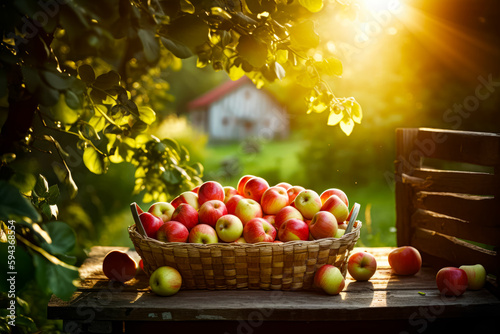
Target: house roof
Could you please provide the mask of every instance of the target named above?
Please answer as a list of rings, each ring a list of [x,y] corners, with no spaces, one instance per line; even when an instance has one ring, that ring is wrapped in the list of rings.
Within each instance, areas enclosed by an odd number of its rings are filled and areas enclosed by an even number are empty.
[[[236,81],[230,80],[225,82],[204,94],[197,98],[189,102],[187,106],[189,111],[191,110],[207,106],[218,100],[224,96],[228,93],[243,85],[247,83],[251,83],[251,81],[248,77],[244,76]]]

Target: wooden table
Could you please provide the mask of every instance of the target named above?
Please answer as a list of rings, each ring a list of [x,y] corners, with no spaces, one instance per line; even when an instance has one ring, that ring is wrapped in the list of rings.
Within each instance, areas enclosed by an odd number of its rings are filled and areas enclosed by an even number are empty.
[[[469,329],[475,333],[500,324],[500,301],[486,289],[467,291],[460,297],[441,297],[435,283],[436,269],[424,266],[416,276],[405,277],[392,274],[386,258],[392,248],[357,248],[353,251],[366,250],[376,255],[379,269],[369,282],[356,282],[348,274],[344,291],[338,296],[329,296],[317,291],[218,290],[182,290],[172,297],[159,297],[150,291],[147,276],[142,272],[134,279],[124,284],[109,281],[103,274],[101,268],[104,255],[113,248],[107,247],[94,247],[80,270],[82,281],[70,301],[63,301],[53,296],[48,305],[48,319],[64,319],[64,330],[71,333],[141,333],[151,330],[173,333],[190,333],[196,331],[206,333],[236,333],[240,334],[263,333],[332,333],[344,330],[354,333],[361,331],[391,333],[411,332],[422,333],[450,331],[453,327],[462,331]],[[132,256],[138,257],[135,252],[128,250]]]

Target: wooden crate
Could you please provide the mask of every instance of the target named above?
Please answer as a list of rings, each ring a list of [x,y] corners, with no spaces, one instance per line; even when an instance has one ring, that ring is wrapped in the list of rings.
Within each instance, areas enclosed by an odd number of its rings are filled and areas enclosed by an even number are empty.
[[[439,266],[481,263],[489,274],[500,277],[500,138],[500,134],[422,128],[403,128],[396,131],[396,158],[395,165],[397,246],[411,245],[420,250],[425,262]],[[435,167],[429,168],[429,164]]]

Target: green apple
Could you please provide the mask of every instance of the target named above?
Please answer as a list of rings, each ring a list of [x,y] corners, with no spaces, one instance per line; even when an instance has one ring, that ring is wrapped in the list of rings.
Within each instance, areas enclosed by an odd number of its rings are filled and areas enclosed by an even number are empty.
[[[182,278],[179,272],[174,268],[167,266],[163,266],[158,268],[154,271],[150,277],[149,283],[152,290],[155,294],[162,296],[169,296],[173,295],[178,292],[181,287],[182,283]]]
[[[243,230],[243,224],[239,218],[234,215],[226,214],[218,219],[215,225],[215,229],[219,238],[226,242],[231,242],[235,241],[242,236]]]
[[[305,219],[312,219],[315,214],[320,211],[322,205],[320,197],[314,190],[308,189],[303,191],[302,191],[295,197],[294,202],[295,207],[296,207]]]
[[[486,272],[484,267],[480,264],[475,264],[477,265],[463,265],[459,267],[461,269],[465,271],[467,275],[468,279],[468,289],[471,290],[477,290],[481,289],[484,285],[486,281]]]

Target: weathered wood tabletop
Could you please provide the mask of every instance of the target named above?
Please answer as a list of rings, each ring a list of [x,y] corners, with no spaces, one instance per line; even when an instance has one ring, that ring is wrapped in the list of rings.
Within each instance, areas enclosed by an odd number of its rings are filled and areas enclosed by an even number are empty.
[[[48,317],[52,319],[63,319],[65,332],[94,333],[134,333],[159,328],[172,333],[201,329],[205,333],[251,333],[278,332],[295,333],[309,331],[320,333],[330,333],[345,329],[354,332],[365,328],[371,332],[398,333],[402,331],[420,333],[450,330],[450,326],[465,329],[479,330],[500,324],[500,300],[484,288],[478,291],[467,291],[461,297],[444,297],[440,295],[435,282],[436,269],[424,266],[416,276],[398,276],[392,273],[386,258],[392,248],[355,248],[354,251],[365,250],[375,255],[378,265],[377,273],[367,282],[355,282],[348,273],[345,288],[338,296],[329,296],[317,291],[212,290],[182,290],[172,297],[158,297],[150,290],[147,277],[142,271],[132,280],[124,284],[109,281],[102,273],[102,261],[105,254],[115,247],[94,247],[80,270],[82,281],[70,301],[63,301],[53,296],[48,305]],[[136,259],[138,255],[133,251],[128,250]]]

